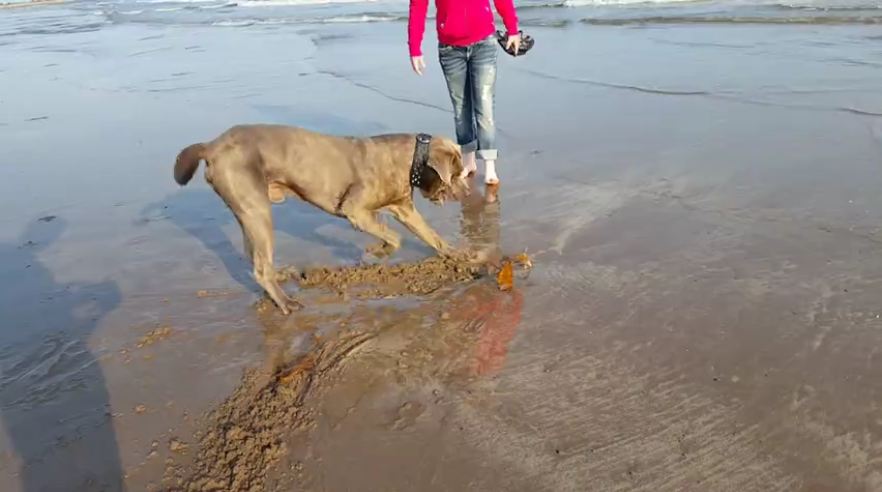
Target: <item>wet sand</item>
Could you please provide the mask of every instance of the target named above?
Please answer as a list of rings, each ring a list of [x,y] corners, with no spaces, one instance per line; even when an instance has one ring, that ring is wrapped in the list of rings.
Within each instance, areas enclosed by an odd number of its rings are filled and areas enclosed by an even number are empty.
[[[726,26],[532,28],[536,52],[501,64],[498,117],[504,156],[499,204],[419,205],[435,228],[455,242],[531,254],[536,267],[512,292],[500,292],[487,276],[389,300],[311,288],[298,293],[307,309],[288,318],[264,308],[241,254],[241,236],[232,216],[203,182],[178,190],[170,176],[177,150],[241,122],[291,123],[344,135],[413,130],[451,133],[448,103],[436,63],[423,80],[409,76],[401,24],[231,28],[126,24],[52,34],[33,32],[37,22],[18,9],[2,25],[4,35],[0,65],[0,145],[4,150],[0,188],[0,402],[0,481],[6,490],[156,490],[192,487],[198,490],[364,490],[782,490],[841,491],[882,490],[882,361],[882,282],[882,169],[879,28]],[[357,264],[370,240],[330,216],[291,201],[275,208],[278,263],[302,268]],[[431,252],[410,238],[394,261],[417,261]],[[220,451],[240,469],[228,477],[216,470]]]

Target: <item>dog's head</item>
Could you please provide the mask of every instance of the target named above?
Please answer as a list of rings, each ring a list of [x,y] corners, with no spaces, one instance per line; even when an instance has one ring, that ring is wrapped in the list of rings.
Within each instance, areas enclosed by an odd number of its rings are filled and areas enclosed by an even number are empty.
[[[419,189],[423,196],[434,203],[440,205],[446,200],[454,199],[459,200],[468,195],[469,187],[468,183],[462,176],[463,166],[461,152],[459,146],[449,139],[442,137],[434,137],[430,143],[428,165],[423,169]]]

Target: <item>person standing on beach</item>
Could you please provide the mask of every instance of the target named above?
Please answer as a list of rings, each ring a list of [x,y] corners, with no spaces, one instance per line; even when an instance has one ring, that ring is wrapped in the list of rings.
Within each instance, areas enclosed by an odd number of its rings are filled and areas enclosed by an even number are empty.
[[[489,0],[435,0],[437,13],[436,22],[439,44],[439,59],[446,81],[453,107],[457,140],[462,149],[464,174],[469,175],[477,171],[476,156],[485,162],[485,184],[499,184],[495,166],[499,151],[496,147],[494,109],[497,52],[496,27]],[[422,75],[426,67],[421,47],[427,15],[428,0],[409,0],[408,42],[412,68],[418,75]],[[518,51],[521,42],[516,11],[512,0],[494,0],[496,10],[502,18],[507,32],[506,47]]]

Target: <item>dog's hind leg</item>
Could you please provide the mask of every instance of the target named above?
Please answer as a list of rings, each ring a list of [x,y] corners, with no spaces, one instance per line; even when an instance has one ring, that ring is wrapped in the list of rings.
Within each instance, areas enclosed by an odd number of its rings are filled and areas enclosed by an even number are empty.
[[[242,228],[244,240],[252,261],[254,278],[281,310],[286,314],[301,307],[299,303],[290,298],[279,285],[273,263],[274,244],[273,227],[269,202],[267,198],[265,207],[262,203],[259,207],[249,207],[238,212],[234,212]]]
[[[213,172],[212,185],[227,204],[235,216],[242,229],[245,250],[252,262],[255,281],[261,286],[280,309],[286,314],[301,307],[299,303],[290,298],[283,290],[277,280],[273,262],[274,239],[270,200],[267,194],[267,186],[256,172],[246,172],[240,169],[230,172]]]

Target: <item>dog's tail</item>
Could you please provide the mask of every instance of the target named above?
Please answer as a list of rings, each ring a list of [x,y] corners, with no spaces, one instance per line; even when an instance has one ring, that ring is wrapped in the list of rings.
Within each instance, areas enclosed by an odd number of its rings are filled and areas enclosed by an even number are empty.
[[[200,161],[205,158],[206,145],[202,143],[196,143],[185,148],[178,154],[174,168],[174,178],[177,183],[182,186],[186,185],[192,178],[198,168]]]

